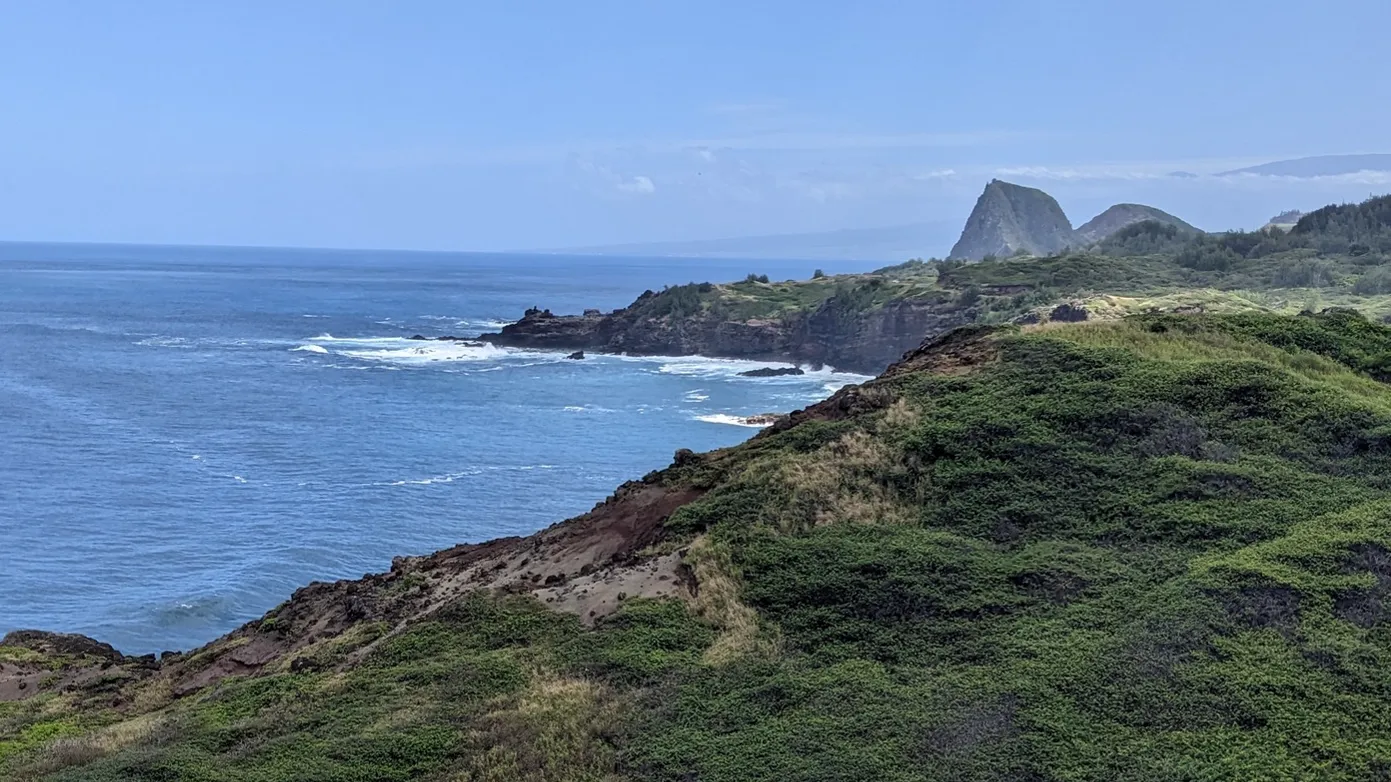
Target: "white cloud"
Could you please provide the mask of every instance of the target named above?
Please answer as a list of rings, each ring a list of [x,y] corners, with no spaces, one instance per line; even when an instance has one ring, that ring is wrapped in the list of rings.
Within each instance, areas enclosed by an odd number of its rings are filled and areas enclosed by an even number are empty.
[[[1085,166],[1061,168],[1042,166],[1015,166],[995,169],[993,173],[998,176],[1067,181],[1106,180],[1143,180],[1168,178],[1172,175],[1166,171],[1160,171],[1120,166]]]
[[[653,182],[648,176],[634,176],[631,180],[619,182],[617,188],[625,192],[641,194],[650,194],[655,192],[655,186]]]

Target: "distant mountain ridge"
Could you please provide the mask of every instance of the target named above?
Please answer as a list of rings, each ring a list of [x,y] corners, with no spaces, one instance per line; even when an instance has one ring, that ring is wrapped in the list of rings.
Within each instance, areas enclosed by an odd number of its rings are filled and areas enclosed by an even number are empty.
[[[1307,178],[1344,175],[1368,171],[1382,171],[1391,172],[1391,154],[1363,154],[1359,155],[1326,155],[1278,161],[1221,172],[1216,176],[1256,175]]]

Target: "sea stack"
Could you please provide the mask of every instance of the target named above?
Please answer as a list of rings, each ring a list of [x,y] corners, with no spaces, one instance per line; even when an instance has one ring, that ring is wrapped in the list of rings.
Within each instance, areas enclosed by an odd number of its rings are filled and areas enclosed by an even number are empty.
[[[953,260],[977,261],[989,257],[1008,257],[1022,252],[1031,255],[1051,255],[1077,243],[1070,221],[1055,199],[1043,191],[993,179],[979,198],[958,241],[948,257]]]

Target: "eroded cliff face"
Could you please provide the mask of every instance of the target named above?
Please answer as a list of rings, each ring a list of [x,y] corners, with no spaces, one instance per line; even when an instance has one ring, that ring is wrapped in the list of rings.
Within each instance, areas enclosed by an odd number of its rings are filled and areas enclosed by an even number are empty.
[[[503,328],[500,333],[483,335],[481,339],[501,346],[570,351],[580,350],[638,355],[701,355],[726,358],[793,362],[875,375],[926,339],[975,320],[975,311],[959,305],[954,297],[945,294],[937,298],[897,300],[869,309],[858,308],[832,297],[813,311],[775,319],[727,320],[706,312],[685,316],[649,316],[632,307],[600,315],[555,315],[546,310],[529,310],[521,320]]]
[[[962,307],[950,298],[933,300],[898,300],[866,312],[849,311],[833,298],[800,323],[791,355],[796,361],[814,364],[823,364],[856,372],[877,374],[922,342],[975,319],[975,310]]]

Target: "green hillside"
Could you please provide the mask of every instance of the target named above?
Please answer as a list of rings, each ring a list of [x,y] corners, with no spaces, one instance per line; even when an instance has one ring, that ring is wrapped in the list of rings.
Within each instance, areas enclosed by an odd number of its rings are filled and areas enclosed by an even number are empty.
[[[808,280],[770,281],[755,274],[738,283],[676,285],[640,298],[629,309],[648,317],[712,317],[733,321],[786,318],[813,311],[831,301],[866,311],[904,300],[958,304],[964,296],[980,310],[980,322],[1000,322],[1071,299],[1105,296],[1132,299],[1119,309],[1102,306],[1100,315],[1172,310],[1189,306],[1218,311],[1237,309],[1292,313],[1346,305],[1378,318],[1391,315],[1391,196],[1382,196],[1359,204],[1326,207],[1310,214],[1288,233],[1280,230],[1197,234],[1169,222],[1145,221],[1128,225],[1088,250],[1049,256],[985,260],[977,263],[917,260],[864,274],[822,276]]]
[[[679,453],[673,466],[625,487],[591,514],[528,539],[441,552],[360,582],[310,587],[263,620],[197,653],[158,665],[17,637],[0,647],[0,665],[36,676],[29,695],[0,703],[0,777],[61,780],[856,780],[1377,779],[1391,768],[1391,408],[1391,329],[1344,310],[1316,316],[1154,315],[1101,323],[963,328],[931,342],[877,379],[789,417],[744,445],[708,454]],[[615,610],[572,611],[566,587],[623,585]],[[549,570],[552,552],[603,549],[605,560],[572,571]]]

